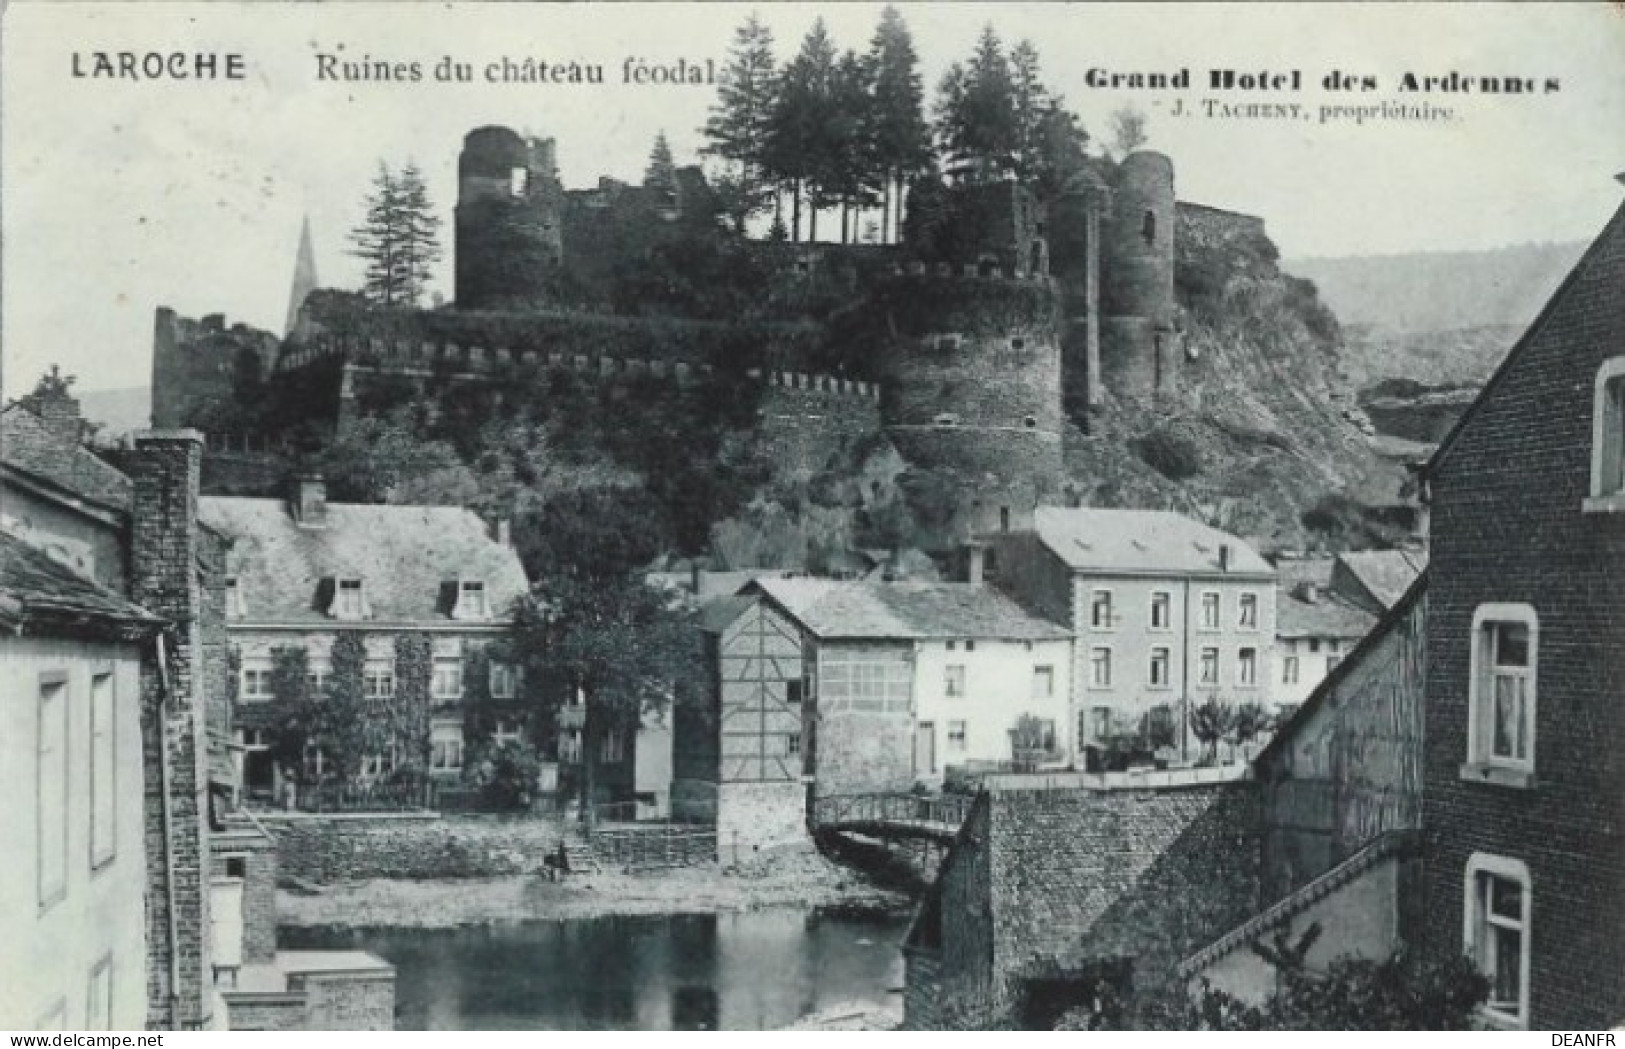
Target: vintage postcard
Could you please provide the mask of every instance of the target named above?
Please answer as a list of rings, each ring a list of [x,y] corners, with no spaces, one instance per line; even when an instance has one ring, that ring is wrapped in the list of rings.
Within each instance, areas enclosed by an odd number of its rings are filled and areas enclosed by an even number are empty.
[[[947,3],[11,3],[0,69],[0,790],[0,1029],[56,1031],[563,1030],[1560,1030],[1564,1045],[1612,1045],[1625,1010],[1625,344],[1625,18],[1619,5]]]

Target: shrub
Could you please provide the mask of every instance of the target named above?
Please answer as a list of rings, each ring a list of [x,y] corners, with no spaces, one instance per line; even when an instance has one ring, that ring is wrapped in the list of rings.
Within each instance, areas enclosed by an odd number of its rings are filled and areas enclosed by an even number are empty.
[[[1139,457],[1159,473],[1171,480],[1178,481],[1186,480],[1201,473],[1204,466],[1202,454],[1195,442],[1189,438],[1167,430],[1156,430],[1131,442],[1131,446]]]
[[[479,791],[486,804],[498,808],[528,808],[534,795],[540,772],[540,760],[536,749],[531,743],[509,741],[499,745],[489,742],[477,745],[466,762],[463,776],[465,783]]]

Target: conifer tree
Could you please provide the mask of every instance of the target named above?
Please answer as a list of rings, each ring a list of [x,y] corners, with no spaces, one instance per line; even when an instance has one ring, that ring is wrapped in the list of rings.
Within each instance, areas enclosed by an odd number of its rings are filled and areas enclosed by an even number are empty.
[[[805,38],[798,53],[783,71],[769,125],[765,166],[792,195],[791,239],[801,241],[801,213],[804,196],[810,201],[822,158],[829,156],[836,54],[823,19],[817,19]],[[808,239],[816,239],[816,202],[812,202]]]
[[[352,253],[366,261],[362,292],[371,301],[385,305],[414,306],[420,301],[432,273],[432,265],[442,257],[438,239],[439,218],[435,216],[420,169],[410,161],[396,174],[380,161],[371,192],[365,201],[366,215],[363,224],[351,231]]]
[[[994,179],[1016,162],[1018,146],[1015,90],[1009,60],[993,27],[985,26],[969,62],[951,66],[939,88],[936,130],[943,149],[952,163],[973,178]]]
[[[754,12],[737,30],[719,85],[717,99],[702,130],[709,143],[701,151],[732,163],[733,170],[724,179],[731,188],[729,210],[737,231],[742,232],[749,217],[764,208],[770,198],[776,197],[765,171],[770,127],[778,86],[771,31]]]
[[[882,216],[880,225],[882,241],[898,238],[904,183],[928,168],[931,161],[930,130],[923,115],[923,88],[913,42],[906,26],[895,7],[888,5],[882,12],[869,52],[873,83],[869,133],[876,165],[882,176]]]
[[[1031,41],[1023,39],[1011,51],[1009,57],[1015,158],[1018,169],[1024,177],[1031,177],[1037,167],[1043,146],[1042,123],[1050,102],[1047,92],[1039,77],[1039,55]]]
[[[670,147],[664,131],[660,131],[657,135],[652,148],[644,176],[644,187],[660,194],[663,202],[675,207],[677,195],[677,182],[676,167]]]

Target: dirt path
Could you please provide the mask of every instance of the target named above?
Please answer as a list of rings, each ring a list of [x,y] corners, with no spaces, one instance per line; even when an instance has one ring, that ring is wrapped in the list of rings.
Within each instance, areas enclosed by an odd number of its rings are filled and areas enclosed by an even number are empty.
[[[514,921],[582,918],[609,915],[720,913],[784,906],[908,913],[910,902],[905,895],[872,885],[856,873],[812,853],[776,857],[770,867],[722,869],[715,865],[644,874],[600,873],[572,875],[557,883],[535,875],[415,881],[380,879],[337,884],[310,895],[285,890],[278,893],[278,921],[285,926],[402,927],[432,928]]]

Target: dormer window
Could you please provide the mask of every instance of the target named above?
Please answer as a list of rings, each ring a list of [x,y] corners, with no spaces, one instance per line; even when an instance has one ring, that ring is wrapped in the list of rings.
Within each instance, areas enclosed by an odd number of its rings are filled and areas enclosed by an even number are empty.
[[[243,618],[246,613],[241,582],[238,577],[227,577],[224,584],[225,606],[225,615],[229,618],[234,619]]]
[[[457,598],[451,614],[453,619],[462,620],[481,620],[489,618],[489,607],[484,582],[480,580],[463,579],[457,583]]]
[[[360,578],[344,578],[337,580],[332,614],[335,618],[346,619],[360,619],[364,617],[365,611],[363,584]]]

